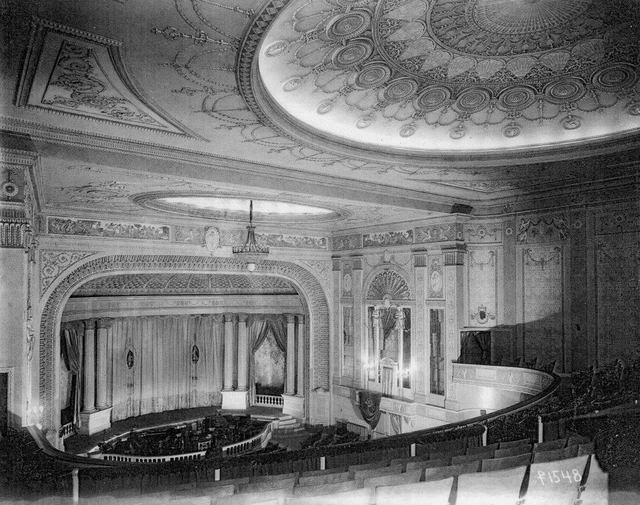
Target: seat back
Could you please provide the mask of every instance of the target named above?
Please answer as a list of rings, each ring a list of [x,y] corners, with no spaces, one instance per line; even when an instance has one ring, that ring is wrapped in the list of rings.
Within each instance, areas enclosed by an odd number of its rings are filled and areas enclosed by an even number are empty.
[[[371,477],[375,477],[383,475],[396,474],[400,474],[402,471],[402,464],[398,464],[393,466],[373,468],[364,470],[357,471],[353,473],[353,478],[356,480],[363,480]]]
[[[594,442],[589,442],[584,444],[580,444],[578,447],[578,456],[593,454],[595,450],[595,446]]]
[[[528,453],[519,455],[501,458],[486,459],[482,461],[482,472],[491,472],[521,466],[527,466],[531,460],[531,453]]]
[[[458,481],[456,505],[481,505],[508,504],[515,505],[519,497],[523,479],[526,471],[526,466],[518,467],[499,471],[467,474],[463,474],[458,477]]]
[[[368,488],[366,487],[374,488],[380,486],[392,486],[413,483],[419,482],[422,475],[422,470],[414,470],[409,472],[372,477],[363,480],[363,487]]]
[[[582,505],[608,505],[608,476],[601,468],[596,459],[595,455],[591,455],[589,464],[588,465],[588,474],[586,469],[583,477],[583,485],[580,491],[580,498]]]
[[[493,458],[495,450],[487,450],[487,451],[475,453],[476,454],[467,455],[455,456],[451,458],[451,464],[454,465],[459,464],[463,464],[472,461],[487,459]]]
[[[503,441],[499,442],[499,449],[509,448],[510,447],[528,444],[531,444],[531,440],[527,438],[523,439],[521,439],[510,441]]]
[[[376,468],[385,467],[389,465],[389,460],[382,460],[378,461],[374,461],[369,463],[354,465],[350,465],[347,470],[352,474],[359,471],[371,469]]]
[[[521,445],[517,445],[510,447],[497,449],[494,454],[494,458],[501,458],[520,455],[523,454],[530,453],[532,449],[531,444],[525,444]]]
[[[431,468],[448,466],[450,460],[445,459],[441,460],[431,460],[410,462],[406,464],[405,471],[408,472],[413,470]]]
[[[498,449],[499,443],[495,443],[486,446],[482,446],[472,447],[467,448],[466,453],[468,455],[481,454]]]
[[[457,476],[464,473],[470,473],[479,472],[481,465],[481,460],[477,460],[468,463],[456,465],[451,465],[443,467],[427,468],[424,471],[424,481],[440,480],[445,478]]]
[[[430,505],[448,505],[453,481],[453,477],[427,482],[421,482],[410,484],[391,486],[380,486],[375,489],[375,504],[394,505],[423,505],[427,503]]]
[[[568,439],[561,438],[563,439],[558,439],[539,443],[535,443],[533,449],[534,452],[539,451],[545,451],[550,450],[561,449],[565,447]]]
[[[293,495],[296,496],[318,496],[352,490],[358,488],[358,483],[353,480],[348,480],[344,481],[339,481],[331,483],[298,487],[294,488]]]
[[[577,498],[578,491],[589,455],[574,458],[542,463],[535,463],[530,466],[530,475],[525,500],[526,505],[572,505]]]
[[[290,497],[285,500],[286,505],[370,505],[374,500],[373,490],[370,487],[352,490],[317,496],[310,496]]]
[[[271,476],[271,480],[261,480],[257,482],[250,482],[247,484],[242,484],[238,485],[238,493],[252,493],[272,490],[287,489],[292,490],[297,481],[297,477],[291,477],[284,479],[280,479],[279,476]]]
[[[321,485],[342,482],[349,480],[351,476],[350,472],[347,471],[339,473],[333,473],[308,476],[301,476],[298,480],[298,487],[311,486]]]

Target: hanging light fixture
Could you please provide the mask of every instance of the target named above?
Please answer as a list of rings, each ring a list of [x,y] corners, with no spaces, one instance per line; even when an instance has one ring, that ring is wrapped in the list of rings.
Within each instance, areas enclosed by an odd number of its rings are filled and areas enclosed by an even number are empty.
[[[252,222],[253,218],[253,201],[250,200],[249,224],[247,227],[247,237],[243,246],[235,246],[232,248],[233,254],[237,257],[242,259],[246,263],[248,271],[253,272],[256,268],[256,264],[263,260],[269,253],[269,248],[260,246],[256,243],[255,234],[255,227]]]

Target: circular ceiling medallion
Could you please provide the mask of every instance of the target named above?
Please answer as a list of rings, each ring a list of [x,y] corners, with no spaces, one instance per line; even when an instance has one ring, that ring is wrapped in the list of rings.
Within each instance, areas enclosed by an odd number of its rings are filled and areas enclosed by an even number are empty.
[[[167,213],[225,221],[235,221],[246,222],[249,218],[249,202],[253,199],[253,212],[255,221],[263,223],[310,223],[334,221],[347,217],[349,213],[340,209],[279,200],[257,199],[250,196],[225,195],[206,193],[186,193],[150,192],[131,196],[133,202],[143,207]]]
[[[382,85],[391,77],[391,70],[385,63],[375,62],[365,65],[355,78],[355,83],[358,87],[367,89],[368,88],[374,88]]]
[[[400,78],[390,82],[382,92],[381,97],[384,101],[391,102],[395,102],[409,99],[418,91],[418,85],[415,80],[407,78]]]
[[[635,70],[630,66],[622,64],[617,64],[604,68],[603,68],[594,73],[592,80],[593,85],[604,91],[615,91],[621,88],[627,88],[633,86],[637,80],[638,76]]]
[[[553,103],[560,104],[576,101],[583,97],[586,92],[585,84],[580,79],[569,77],[557,80],[547,85],[544,90],[545,95],[548,100]]]
[[[498,99],[498,106],[504,110],[523,110],[535,103],[536,99],[536,90],[527,86],[513,86],[504,90],[500,95]]]
[[[361,10],[353,10],[349,12],[335,16],[326,26],[325,31],[328,38],[335,41],[340,41],[359,36],[367,30],[370,26],[371,20],[371,16],[367,11]]]
[[[455,107],[461,112],[470,113],[470,114],[478,112],[484,109],[489,103],[491,99],[491,95],[489,91],[483,88],[471,88],[462,92],[455,103]]]
[[[427,89],[423,91],[415,98],[414,103],[415,108],[427,112],[433,111],[441,107],[449,101],[451,94],[450,90],[448,88],[439,86],[427,88]]]
[[[338,48],[331,54],[331,62],[336,68],[343,69],[349,68],[365,62],[373,52],[373,45],[372,41],[365,39],[354,39],[347,43],[347,45]]]

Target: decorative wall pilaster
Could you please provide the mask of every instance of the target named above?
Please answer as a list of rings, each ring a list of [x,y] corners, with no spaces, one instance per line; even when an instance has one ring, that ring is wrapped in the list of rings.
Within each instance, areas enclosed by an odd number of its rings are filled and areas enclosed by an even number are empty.
[[[455,244],[441,247],[444,258],[445,309],[446,320],[445,325],[445,392],[446,402],[455,401],[455,387],[452,380],[453,376],[452,362],[458,359],[461,347],[460,338],[460,330],[464,325],[465,262],[466,256],[466,246],[460,242]]]
[[[234,335],[235,315],[231,313],[224,313],[224,378],[223,391],[233,391],[234,366]]]
[[[295,363],[296,354],[295,349],[295,314],[286,314],[287,328],[287,340],[286,363],[286,377],[285,394],[291,396],[295,395],[295,374],[296,370]]]
[[[427,296],[427,286],[428,256],[426,251],[415,253],[413,257],[415,284],[415,297],[416,303],[414,319],[415,323],[412,333],[412,349],[414,350],[412,354],[412,378],[416,401],[426,403],[428,391],[429,365],[429,353],[428,349],[429,337],[427,329],[425,326],[426,320],[426,310],[425,303]]]

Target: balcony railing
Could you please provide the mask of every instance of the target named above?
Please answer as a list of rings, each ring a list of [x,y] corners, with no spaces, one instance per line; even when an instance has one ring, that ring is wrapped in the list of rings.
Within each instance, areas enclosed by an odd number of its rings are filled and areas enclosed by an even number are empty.
[[[255,397],[254,405],[259,406],[271,407],[276,408],[283,408],[284,400],[281,396],[256,394]]]

